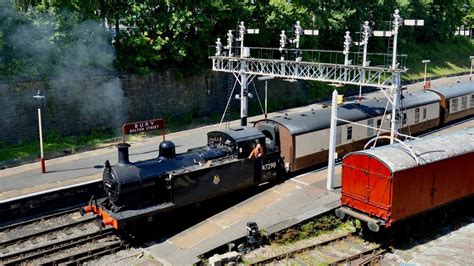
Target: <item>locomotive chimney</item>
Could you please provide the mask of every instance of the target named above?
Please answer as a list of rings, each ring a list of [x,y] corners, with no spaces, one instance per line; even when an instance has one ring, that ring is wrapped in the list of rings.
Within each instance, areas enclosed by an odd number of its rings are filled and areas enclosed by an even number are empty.
[[[128,150],[131,145],[127,143],[119,143],[118,145],[117,143],[118,153],[118,164],[123,165],[125,165],[130,164],[129,157],[129,150]]]

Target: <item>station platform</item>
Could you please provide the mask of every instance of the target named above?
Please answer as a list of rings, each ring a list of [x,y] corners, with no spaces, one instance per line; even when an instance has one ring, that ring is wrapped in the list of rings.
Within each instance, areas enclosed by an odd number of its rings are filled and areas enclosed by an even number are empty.
[[[260,228],[271,234],[336,208],[340,205],[340,190],[330,192],[326,190],[327,170],[317,171],[290,179],[244,201],[224,211],[213,216],[159,244],[150,247],[145,251],[158,261],[165,265],[191,265],[200,261],[198,256],[208,251],[246,235],[246,223],[250,221],[256,222]],[[340,186],[341,167],[337,166],[335,170],[336,176],[335,183],[336,187]]]
[[[41,174],[39,162],[6,169],[0,170],[0,203],[11,199],[28,195],[75,185],[101,180],[102,166],[107,159],[113,164],[117,161],[117,156],[115,147],[112,146],[104,148],[49,160],[46,161],[46,165],[47,173]],[[217,125],[208,126],[170,134],[165,137],[173,141],[177,144],[177,152],[183,152],[190,148],[205,145],[207,132],[217,129]],[[149,138],[139,142],[133,143],[130,149],[130,157],[131,161],[138,161],[152,158],[157,155],[161,137]],[[305,111],[322,107],[318,104],[311,105],[268,114],[270,117],[287,113],[291,113]],[[469,79],[468,75],[432,81],[432,86],[438,86],[460,81],[465,81]],[[418,90],[422,88],[422,84],[416,83],[408,87],[408,90]],[[370,98],[379,97],[383,97],[380,92],[373,92],[365,96]],[[230,123],[230,127],[239,126],[240,122],[238,119]],[[254,121],[263,118],[263,116],[250,117],[248,121]]]
[[[46,165],[47,173],[43,174],[41,172],[39,163],[33,163],[11,168],[0,170],[0,203],[5,202],[18,197],[24,197],[30,194],[38,193],[70,186],[96,181],[101,179],[102,169],[104,162],[108,159],[113,165],[117,160],[117,153],[115,147],[112,146],[104,148],[75,154],[54,159],[46,160]],[[208,126],[166,135],[166,138],[175,142],[177,146],[177,152],[183,152],[190,148],[205,145],[206,143],[206,132],[218,129],[217,125]],[[158,146],[161,141],[161,135],[160,137],[150,138],[134,143],[130,149],[130,161],[136,161],[149,159],[158,155]],[[461,82],[469,80],[469,75],[435,80],[431,82],[432,87],[444,85],[456,82]],[[321,108],[321,104],[313,104],[306,106],[282,111],[269,114],[270,117],[287,113],[306,111],[313,109]],[[409,91],[421,90],[423,86],[421,82],[407,86]],[[365,95],[368,98],[384,97],[380,91],[376,91]],[[238,119],[229,123],[230,127],[234,127],[239,126],[240,122]],[[254,121],[263,118],[262,114],[261,116],[250,117],[248,121]]]
[[[39,162],[6,169],[0,171],[0,203],[14,198],[55,189],[101,180],[104,162],[108,160],[114,165],[117,161],[117,149],[113,146],[48,160],[46,160],[46,173],[42,174]],[[183,152],[192,147],[205,145],[207,141],[206,136],[207,132],[216,128],[212,126],[174,133],[166,135],[166,139],[174,141],[177,145],[176,152]],[[131,143],[130,152],[130,158],[131,162],[149,159],[158,155],[158,150],[159,144],[162,140],[162,136],[156,136],[139,142]]]

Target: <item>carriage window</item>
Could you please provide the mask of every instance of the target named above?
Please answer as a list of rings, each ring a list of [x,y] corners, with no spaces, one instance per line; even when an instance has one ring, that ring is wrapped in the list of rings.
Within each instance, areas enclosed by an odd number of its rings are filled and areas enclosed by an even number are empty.
[[[378,119],[377,122],[377,127],[380,128],[382,120],[380,119]]]
[[[407,114],[405,113],[403,113],[403,118],[402,123],[405,125],[407,122]]]
[[[423,119],[426,119],[427,115],[427,109],[425,108],[423,108]]]
[[[336,145],[340,145],[341,144],[342,136],[342,128],[340,127],[335,131],[337,131],[336,140]]]
[[[473,107],[474,107],[474,94],[471,95],[470,106]]]
[[[374,133],[374,129],[372,128],[367,128],[367,136],[372,136]],[[374,119],[369,119],[367,123],[368,123],[368,126],[373,127],[374,127]]]
[[[463,96],[461,99],[461,109],[466,109],[467,107],[467,96]]]
[[[417,123],[419,123],[420,117],[420,110],[419,108],[415,108],[415,117],[414,121],[415,125]]]
[[[348,127],[347,130],[347,140],[351,140],[352,138],[352,127]]]
[[[451,112],[456,112],[458,109],[458,98],[455,98],[451,99]]]

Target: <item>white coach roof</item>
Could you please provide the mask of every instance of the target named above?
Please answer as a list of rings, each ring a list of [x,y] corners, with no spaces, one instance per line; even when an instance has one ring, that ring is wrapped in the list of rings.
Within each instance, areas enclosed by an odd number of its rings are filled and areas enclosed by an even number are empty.
[[[474,127],[465,129],[437,136],[425,137],[421,139],[404,142],[405,145],[399,143],[351,153],[346,156],[353,154],[364,154],[375,157],[389,168],[392,173],[427,164],[453,157],[474,152]],[[413,155],[416,154],[416,160]]]

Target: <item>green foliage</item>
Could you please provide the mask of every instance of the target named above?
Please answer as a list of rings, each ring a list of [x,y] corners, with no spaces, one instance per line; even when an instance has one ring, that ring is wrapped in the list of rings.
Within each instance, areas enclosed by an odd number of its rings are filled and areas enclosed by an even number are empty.
[[[326,232],[331,231],[338,229],[349,231],[355,231],[355,228],[352,224],[352,220],[350,220],[343,222],[334,215],[327,215],[318,217],[305,223],[294,226],[284,230],[276,234],[271,240],[272,243],[280,244],[284,244],[296,241],[301,240],[320,235]]]
[[[326,83],[311,81],[307,81],[305,82],[307,89],[307,97],[311,99],[320,99],[323,97],[330,95],[330,94],[334,89],[334,87],[329,85]]]
[[[189,70],[203,69],[208,63],[209,45],[213,45],[217,37],[224,39],[227,31],[235,28],[240,21],[244,21],[249,28],[257,27],[261,29],[259,36],[246,35],[246,45],[277,47],[280,30],[290,30],[298,19],[304,28],[318,28],[321,35],[317,38],[302,38],[302,47],[341,50],[344,31],[358,32],[362,22],[368,20],[378,29],[388,29],[394,9],[399,8],[403,17],[425,19],[423,31],[408,27],[403,28],[400,42],[404,44],[452,42],[456,28],[462,25],[472,26],[474,17],[474,5],[472,0],[400,0],[370,1],[358,0],[344,1],[322,0],[252,0],[236,1],[214,0],[193,1],[147,0],[143,1],[109,0],[47,0],[6,0],[1,3],[0,28],[0,75],[25,73],[30,76],[49,75],[52,67],[65,68],[64,64],[74,62],[70,57],[79,57],[73,51],[82,49],[74,44],[81,43],[93,48],[93,40],[104,40],[112,41],[105,27],[85,27],[77,29],[74,25],[89,21],[108,26],[116,33],[114,44],[117,54],[116,65],[121,69],[142,73],[171,66]],[[79,63],[81,69],[107,67],[114,53],[106,49],[104,53],[91,53],[103,58],[87,57]],[[386,52],[386,41],[373,39],[370,50],[376,52]],[[23,31],[33,34],[16,36]]]

